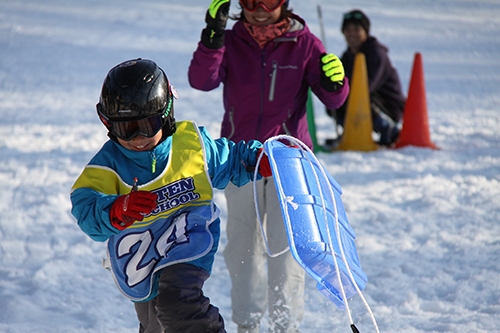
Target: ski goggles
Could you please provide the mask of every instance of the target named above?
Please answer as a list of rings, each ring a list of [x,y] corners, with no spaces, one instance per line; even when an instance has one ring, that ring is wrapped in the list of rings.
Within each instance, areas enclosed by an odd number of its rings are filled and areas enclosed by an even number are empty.
[[[129,121],[108,121],[109,126],[108,130],[122,140],[129,141],[136,137],[140,135],[145,137],[150,138],[156,135],[164,125],[164,118],[162,114],[158,114],[137,120]]]
[[[346,20],[352,20],[350,19],[360,20],[364,18],[365,17],[362,13],[358,12],[347,12],[349,13],[345,13],[343,17]]]
[[[251,12],[252,12],[256,11],[259,6],[263,8],[266,12],[272,12],[283,5],[286,1],[287,0],[240,0],[240,5],[241,3],[242,7]]]
[[[123,140],[128,141],[140,135],[150,138],[156,135],[162,128],[165,123],[165,118],[169,113],[169,111],[162,110],[165,112],[158,111],[158,113],[145,118],[135,119],[119,120],[110,119],[103,114],[100,109],[100,103],[97,104],[97,109],[99,117],[110,133]],[[170,108],[165,109],[170,111]]]

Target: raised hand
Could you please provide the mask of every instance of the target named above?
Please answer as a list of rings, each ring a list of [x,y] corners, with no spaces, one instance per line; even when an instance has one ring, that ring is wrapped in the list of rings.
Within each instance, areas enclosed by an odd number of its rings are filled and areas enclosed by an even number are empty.
[[[327,53],[321,55],[320,60],[320,64],[321,76],[320,83],[323,88],[328,91],[332,92],[337,90],[343,86],[345,74],[343,65],[340,59],[336,55],[332,54],[325,54]]]
[[[201,42],[207,47],[213,49],[217,49],[223,47],[224,43],[224,32],[227,22],[229,16],[230,0],[213,0],[208,9],[206,14],[205,21],[207,24],[206,28],[202,31]]]

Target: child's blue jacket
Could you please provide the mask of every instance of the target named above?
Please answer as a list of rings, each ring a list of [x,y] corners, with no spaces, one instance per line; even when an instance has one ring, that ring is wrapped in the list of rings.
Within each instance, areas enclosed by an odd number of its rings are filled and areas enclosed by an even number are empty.
[[[204,127],[198,127],[194,124],[198,131],[204,147],[204,154],[205,166],[213,188],[222,190],[231,182],[237,186],[241,186],[253,180],[254,173],[247,170],[247,166],[253,167],[256,163],[258,152],[262,145],[259,141],[240,142],[236,143],[224,138],[214,140]],[[162,142],[151,151],[139,152],[129,150],[112,140],[107,141],[100,150],[91,160],[87,166],[97,166],[112,170],[127,184],[131,184],[134,178],[138,178],[139,185],[148,183],[157,178],[167,165],[172,145],[172,136]],[[111,225],[109,214],[111,207],[118,195],[101,193],[89,187],[76,187],[71,191],[72,213],[77,220],[80,228],[92,239],[96,241],[104,241],[122,232]],[[211,251],[205,256],[189,262],[210,272],[220,236],[220,221],[218,217],[210,226],[210,230],[214,238],[214,245]],[[260,173],[257,179],[261,178]]]

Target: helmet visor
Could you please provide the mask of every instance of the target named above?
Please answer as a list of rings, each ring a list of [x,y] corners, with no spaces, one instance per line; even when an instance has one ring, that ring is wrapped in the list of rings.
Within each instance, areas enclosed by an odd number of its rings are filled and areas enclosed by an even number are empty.
[[[136,136],[141,135],[150,138],[156,135],[164,125],[164,118],[162,114],[155,115],[137,120],[129,121],[108,121],[109,127],[109,131],[116,136],[122,140],[129,141],[136,137]]]
[[[287,0],[240,0],[240,5],[241,3],[242,7],[251,12],[252,12],[256,11],[259,6],[263,8],[266,12],[271,12],[282,6],[286,1]]]

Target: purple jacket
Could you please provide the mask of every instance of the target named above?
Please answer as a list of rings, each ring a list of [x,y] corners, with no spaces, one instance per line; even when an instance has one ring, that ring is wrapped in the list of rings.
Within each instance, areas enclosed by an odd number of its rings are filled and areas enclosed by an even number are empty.
[[[193,88],[205,91],[213,90],[223,83],[223,101],[225,112],[221,128],[221,136],[235,141],[256,139],[262,142],[275,135],[286,134],[296,137],[309,146],[312,146],[306,115],[306,104],[309,86],[327,108],[335,109],[343,104],[349,93],[348,79],[346,77],[344,86],[336,92],[329,92],[320,87],[320,68],[319,63],[320,55],[326,52],[320,40],[310,32],[303,19],[295,15],[290,31],[268,43],[261,50],[247,31],[241,21],[237,21],[231,30],[225,30],[224,47],[214,50],[207,48],[200,42],[191,62],[188,73],[189,81]]]

